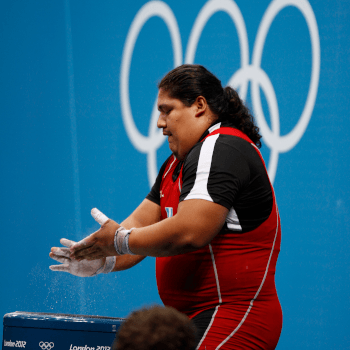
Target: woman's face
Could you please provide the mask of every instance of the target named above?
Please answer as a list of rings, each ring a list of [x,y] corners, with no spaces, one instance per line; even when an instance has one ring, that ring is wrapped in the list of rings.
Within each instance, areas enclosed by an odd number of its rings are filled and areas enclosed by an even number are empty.
[[[157,124],[158,128],[163,128],[163,135],[168,136],[169,148],[178,160],[183,160],[187,154],[197,142],[206,129],[206,125],[204,128],[199,125],[199,118],[197,100],[193,105],[189,107],[184,104],[178,99],[170,97],[166,91],[159,89],[157,106],[160,113]]]

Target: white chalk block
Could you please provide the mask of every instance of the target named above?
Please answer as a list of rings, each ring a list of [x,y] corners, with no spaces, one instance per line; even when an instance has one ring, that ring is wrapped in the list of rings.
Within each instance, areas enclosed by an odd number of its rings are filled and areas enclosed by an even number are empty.
[[[101,225],[103,225],[109,218],[104,214],[96,208],[94,208],[91,210],[91,214],[94,219]]]

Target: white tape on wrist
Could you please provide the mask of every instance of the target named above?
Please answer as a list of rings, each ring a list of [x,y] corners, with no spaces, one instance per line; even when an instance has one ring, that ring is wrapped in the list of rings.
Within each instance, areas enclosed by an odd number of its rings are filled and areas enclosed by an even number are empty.
[[[116,259],[116,257],[114,256],[108,256],[110,257],[106,257],[106,259],[104,265],[99,268],[92,276],[90,277],[95,276],[101,273],[105,273],[106,274],[112,272],[113,269],[115,265]]]
[[[115,265],[116,260],[116,256],[108,256],[106,259],[103,270],[101,272],[105,274],[112,272],[113,269]]]
[[[129,236],[132,231],[135,228],[128,230],[123,227],[119,227],[116,232],[115,234],[114,241],[114,246],[118,254],[120,255],[127,254],[134,255],[136,254],[132,253],[129,247]]]

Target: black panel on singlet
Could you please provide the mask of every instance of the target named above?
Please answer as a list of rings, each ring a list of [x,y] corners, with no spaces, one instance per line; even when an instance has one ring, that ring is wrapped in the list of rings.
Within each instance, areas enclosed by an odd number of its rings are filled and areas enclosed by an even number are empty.
[[[226,207],[229,210],[234,209],[237,215],[241,228],[240,232],[242,233],[250,231],[256,228],[268,218],[271,212],[273,204],[273,195],[269,180],[264,166],[255,147],[248,142],[236,136],[220,134],[216,141],[212,155],[207,186],[207,191],[210,196],[212,201]],[[179,201],[185,200],[195,183],[197,175],[197,168],[204,141],[196,144],[189,153],[184,162],[183,171],[183,184]],[[147,198],[155,203],[160,204],[160,198],[159,193],[161,180],[167,163],[172,157],[171,155],[162,166],[155,183]]]
[[[271,212],[273,204],[273,196],[270,184],[265,168],[255,147],[248,142],[236,136],[221,134],[216,141],[213,151],[206,190],[208,191],[212,201],[224,206],[229,210],[233,207],[237,214],[242,233],[253,230],[265,221],[269,216]],[[180,202],[185,199],[191,191],[198,175],[197,171],[198,163],[203,146],[205,141],[195,145],[184,162],[183,173],[183,184],[180,198]]]

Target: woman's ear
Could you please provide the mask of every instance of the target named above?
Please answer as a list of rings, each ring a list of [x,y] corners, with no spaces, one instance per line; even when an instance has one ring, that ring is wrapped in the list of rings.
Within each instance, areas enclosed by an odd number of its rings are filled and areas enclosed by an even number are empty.
[[[198,96],[195,101],[194,104],[196,108],[196,112],[195,116],[198,117],[200,117],[205,114],[208,108],[208,105],[206,100],[205,97],[201,96]]]

